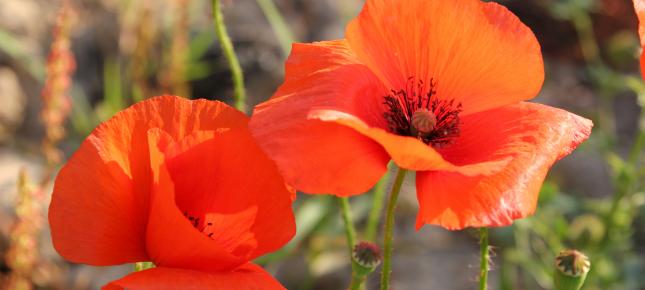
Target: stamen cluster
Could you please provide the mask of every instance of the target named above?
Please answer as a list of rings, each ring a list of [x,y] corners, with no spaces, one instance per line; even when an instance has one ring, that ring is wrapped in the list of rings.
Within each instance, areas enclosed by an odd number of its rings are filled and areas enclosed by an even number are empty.
[[[383,115],[387,121],[389,131],[398,135],[415,137],[426,144],[436,147],[442,147],[451,143],[454,138],[458,136],[460,132],[459,127],[460,122],[459,115],[462,111],[462,103],[455,103],[454,99],[449,100],[439,99],[436,95],[436,87],[437,83],[432,78],[427,89],[423,81],[410,77],[404,89],[396,90],[391,90],[391,94],[384,97],[384,104],[389,108]]]
[[[213,225],[213,223],[211,222],[200,221],[200,218],[192,215],[188,214],[188,212],[184,212],[184,216],[190,221],[194,228],[195,228],[200,231],[206,235],[211,239],[214,233],[210,231],[210,229]]]

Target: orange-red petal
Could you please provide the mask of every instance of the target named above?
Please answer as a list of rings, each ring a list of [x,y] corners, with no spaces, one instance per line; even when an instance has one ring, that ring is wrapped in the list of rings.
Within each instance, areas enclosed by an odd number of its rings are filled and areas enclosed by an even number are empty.
[[[452,172],[458,172],[467,176],[488,175],[495,173],[505,166],[509,160],[506,158],[493,158],[479,162],[473,162],[468,164],[456,165],[446,160],[437,150],[415,138],[407,136],[401,136],[390,133],[378,127],[371,127],[360,119],[355,116],[342,112],[331,110],[317,110],[310,113],[309,118],[329,122],[333,122],[346,126],[355,130],[379,143],[387,152],[395,163],[400,167],[409,170],[419,171],[428,170],[440,170]]]
[[[193,269],[205,271],[218,271],[232,269],[246,262],[244,258],[235,256],[194,228],[189,220],[181,212],[175,202],[176,195],[181,193],[176,192],[175,186],[166,165],[165,149],[173,145],[171,138],[164,131],[154,129],[149,132],[151,163],[154,169],[153,190],[151,198],[150,213],[146,230],[146,249],[151,261],[160,266]]]
[[[213,130],[219,127],[245,127],[248,119],[241,113],[221,103],[203,100],[191,101],[179,97],[163,96],[143,101],[119,113],[95,129],[61,170],[56,180],[49,212],[49,220],[54,247],[62,256],[71,261],[96,265],[108,265],[139,261],[148,259],[145,248],[145,229],[148,215],[151,179],[150,162],[148,147],[148,129],[158,128],[175,140],[181,139],[195,130]]]
[[[183,193],[175,198],[179,208],[198,215],[205,214],[214,214],[214,234],[212,238],[220,245],[231,245],[230,251],[251,260],[265,253],[277,250],[295,235],[295,222],[291,204],[291,192],[286,186],[274,162],[269,159],[257,144],[246,128],[220,132],[213,138],[187,150],[181,149],[182,143],[174,150],[170,147],[166,153],[169,171],[175,184],[176,191]],[[209,166],[197,167],[193,165],[200,162]],[[247,235],[250,240],[243,239]],[[229,222],[224,223],[219,218]]]
[[[638,29],[641,46],[642,50],[645,45],[645,0],[634,0],[633,2],[635,11],[637,15],[639,23],[639,27]],[[641,69],[641,74],[645,80],[645,51],[641,51],[640,63]]]
[[[195,290],[227,290],[231,289],[242,290],[280,290],[285,289],[277,280],[259,266],[249,263],[232,271],[226,272],[212,272],[208,273],[184,269],[161,267],[154,268],[143,271],[132,273],[103,287],[103,290],[172,290],[176,289]]]
[[[204,271],[227,270],[263,254],[277,249],[286,243],[295,233],[295,223],[291,207],[291,195],[273,162],[268,159],[255,142],[246,128],[210,131],[198,131],[178,142],[159,147],[164,153],[163,159],[166,163],[161,165],[154,198],[148,230],[148,251],[154,263],[164,266],[195,269]]]
[[[284,83],[270,100],[256,107],[249,125],[253,134],[261,146],[278,165],[286,181],[297,189],[310,193],[330,193],[340,195],[358,194],[369,190],[384,173],[389,159],[383,148],[370,139],[351,129],[341,125],[307,119],[310,110],[322,108],[332,108],[346,112],[357,113],[362,117],[377,121],[381,119],[380,102],[377,98],[382,97],[384,89],[378,80],[365,66],[357,64],[345,41],[329,41],[310,44],[295,44],[286,65],[286,78]]]
[[[437,83],[437,97],[445,99],[453,99],[463,104],[464,114],[485,110],[533,98],[541,88],[544,78],[543,63],[539,44],[530,29],[504,7],[492,2],[486,3],[476,0],[412,0],[408,1],[392,0],[367,0],[361,14],[347,26],[346,37],[358,59],[367,66],[391,89],[398,90],[404,88],[409,76],[428,82],[433,78]]]
[[[107,161],[102,158],[98,148],[90,141],[85,141],[62,169],[57,177],[49,210],[49,221],[53,244],[58,253],[69,261],[97,265],[110,265],[147,260],[144,242],[145,227],[147,207],[135,193],[132,179],[115,161]]]
[[[417,172],[417,194],[420,206],[417,222],[418,228],[425,224],[434,224],[450,229],[461,229],[467,227],[502,226],[511,224],[514,219],[526,217],[534,212],[539,190],[548,170],[554,162],[571,152],[575,147],[589,136],[592,125],[591,121],[562,110],[542,105],[530,103],[521,103],[475,114],[464,120],[465,134],[460,144],[453,144],[455,155],[463,154],[457,162],[465,162],[469,159],[479,161],[486,156],[509,156],[513,159],[500,171],[494,175],[469,177],[461,174],[442,171]],[[466,129],[467,123],[473,130]]]
[[[640,63],[641,73],[644,80],[645,78],[645,50],[641,52]]]

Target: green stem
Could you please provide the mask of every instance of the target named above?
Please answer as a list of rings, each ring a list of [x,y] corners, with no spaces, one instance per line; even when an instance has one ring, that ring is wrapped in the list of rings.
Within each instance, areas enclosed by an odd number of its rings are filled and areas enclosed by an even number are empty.
[[[384,227],[384,251],[380,290],[389,290],[392,260],[393,238],[394,216],[394,212],[396,207],[396,203],[407,171],[405,169],[399,168],[389,197],[386,214],[386,219]]]
[[[629,164],[634,165],[632,166],[638,167],[638,162],[642,152],[645,152],[645,128],[643,128],[639,133],[637,136],[633,146],[630,152],[628,159]]]
[[[358,275],[353,271],[352,270],[352,275],[350,285],[348,289],[351,290],[357,290],[361,289],[361,287],[366,278],[366,276],[362,276]]]
[[[225,23],[223,17],[220,0],[212,0],[212,5],[215,29],[216,30],[216,34],[219,40],[221,48],[228,63],[231,71],[234,90],[235,107],[242,112],[246,112],[244,79],[243,72],[236,55],[230,38],[227,32]]]
[[[150,269],[155,267],[155,264],[151,262],[136,262],[134,266],[134,271],[136,272],[145,270]]]
[[[487,226],[480,228],[480,276],[479,283],[480,285],[479,290],[487,290],[487,284],[489,268],[489,241],[488,239],[489,235]]]
[[[368,217],[365,233],[366,240],[373,242],[375,241],[377,234],[377,230],[379,223],[384,203],[384,199],[386,190],[386,186],[389,180],[390,174],[389,169],[380,180],[375,187],[373,194],[372,206],[370,211]]]
[[[351,258],[353,247],[356,243],[356,233],[354,228],[351,214],[351,210],[348,197],[339,197],[338,199],[341,207],[341,211],[345,229],[350,255]]]
[[[590,64],[600,64],[602,63],[599,57],[599,49],[593,30],[593,26],[591,18],[587,12],[582,10],[573,8],[574,10],[571,20],[578,35],[581,47],[582,54],[586,61]]]
[[[277,37],[283,52],[284,56],[288,55],[291,49],[291,45],[294,41],[294,37],[286,22],[274,4],[273,0],[256,0],[266,17],[269,23],[276,34]]]
[[[351,214],[351,210],[349,200],[347,197],[340,197],[338,198],[341,208],[341,212],[344,224],[350,260],[350,264],[352,268],[351,282],[350,283],[349,289],[353,290],[355,289],[359,289],[361,285],[364,280],[364,277],[357,274],[352,257],[353,253],[353,248],[356,244],[356,232],[353,223]]]

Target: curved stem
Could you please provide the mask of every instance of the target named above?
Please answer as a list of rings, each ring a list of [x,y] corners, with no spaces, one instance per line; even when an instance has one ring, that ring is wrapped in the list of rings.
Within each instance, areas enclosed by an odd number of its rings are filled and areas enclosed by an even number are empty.
[[[220,0],[212,0],[212,5],[215,29],[217,37],[220,43],[221,48],[228,63],[231,71],[234,90],[235,107],[242,112],[246,112],[244,79],[243,76],[243,72],[236,55],[230,38],[227,32],[225,23],[223,17]]]
[[[350,254],[350,258],[352,253],[353,247],[356,243],[356,235],[352,220],[351,211],[348,197],[340,197],[338,198],[341,208],[341,212],[344,223],[345,230]]]
[[[294,37],[288,25],[280,13],[272,0],[256,0],[256,1],[260,7],[274,31],[277,37],[281,47],[284,56],[288,56],[291,49],[291,46],[294,41]]]
[[[396,203],[407,171],[405,169],[399,168],[389,197],[386,214],[386,219],[384,227],[384,251],[380,290],[389,290],[392,258],[393,238],[394,216],[394,211],[396,207]]]
[[[357,290],[361,289],[361,287],[366,278],[366,276],[362,276],[358,275],[353,271],[352,274],[350,285],[348,289],[351,290]]]
[[[364,276],[357,275],[352,258],[353,252],[353,248],[356,244],[356,234],[352,219],[351,213],[351,209],[348,197],[340,197],[338,198],[341,208],[341,212],[344,224],[350,260],[350,264],[352,268],[351,282],[350,283],[349,289],[353,290],[355,289],[359,289],[364,280]]]
[[[376,241],[377,234],[377,230],[379,223],[384,203],[384,199],[386,190],[386,186],[390,178],[390,171],[388,170],[383,176],[377,184],[374,189],[373,195],[372,206],[369,213],[365,231],[365,239],[372,242]]]
[[[583,56],[589,64],[602,64],[601,60],[599,57],[599,50],[598,43],[595,37],[593,30],[593,25],[592,20],[589,14],[585,11],[578,9],[573,9],[575,11],[571,17],[571,20],[578,35],[579,40]]]
[[[153,268],[155,268],[155,264],[151,262],[136,262],[134,266],[134,271],[136,272],[145,270]]]
[[[480,285],[479,290],[487,290],[487,282],[489,267],[489,247],[488,236],[489,236],[487,227],[481,227],[480,230],[480,277],[479,281]]]

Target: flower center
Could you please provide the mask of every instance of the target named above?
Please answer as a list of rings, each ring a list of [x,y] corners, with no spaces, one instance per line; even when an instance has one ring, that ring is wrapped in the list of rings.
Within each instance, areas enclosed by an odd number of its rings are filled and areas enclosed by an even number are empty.
[[[436,147],[443,147],[452,143],[454,138],[459,135],[459,127],[460,123],[459,114],[462,110],[462,103],[455,104],[454,100],[445,100],[437,98],[435,89],[437,84],[432,78],[427,89],[423,81],[410,77],[404,89],[396,90],[391,90],[390,94],[384,97],[384,103],[388,109],[383,115],[387,121],[389,131],[398,135],[415,137],[426,144]]]

